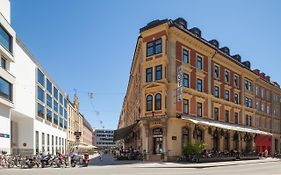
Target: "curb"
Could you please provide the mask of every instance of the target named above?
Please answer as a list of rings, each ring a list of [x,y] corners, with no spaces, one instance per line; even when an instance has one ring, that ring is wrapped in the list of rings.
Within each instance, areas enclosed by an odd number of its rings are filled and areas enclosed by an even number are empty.
[[[244,163],[238,162],[234,163],[233,161],[233,163],[223,164],[205,165],[200,165],[196,164],[198,165],[182,166],[157,166],[151,167],[147,166],[137,167],[134,168],[195,168],[200,169],[209,168],[218,167],[238,165],[244,165],[259,164],[275,162],[279,162],[281,161],[280,159],[278,160],[263,161],[251,162],[242,162]]]

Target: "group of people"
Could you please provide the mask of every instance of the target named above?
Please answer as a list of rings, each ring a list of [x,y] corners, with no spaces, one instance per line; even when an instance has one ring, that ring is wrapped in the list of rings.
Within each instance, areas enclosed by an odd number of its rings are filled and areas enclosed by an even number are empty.
[[[113,149],[113,156],[118,160],[139,160],[141,159],[141,155],[140,151],[136,149],[131,146],[129,149],[124,149],[123,147],[115,149],[114,151]]]

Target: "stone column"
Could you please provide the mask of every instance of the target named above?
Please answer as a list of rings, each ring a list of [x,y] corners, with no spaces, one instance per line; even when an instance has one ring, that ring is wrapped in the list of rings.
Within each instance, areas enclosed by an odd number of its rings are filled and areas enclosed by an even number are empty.
[[[208,94],[212,94],[212,77],[213,79],[212,74],[212,65],[211,58],[208,58]],[[211,97],[208,97],[208,118],[212,118],[212,110]]]
[[[233,131],[229,131],[229,149],[232,150],[234,149],[234,144],[233,139],[234,131],[232,130]]]
[[[142,149],[143,153],[145,150],[146,156],[146,160],[149,160],[149,155],[148,153],[150,152],[149,145],[150,145],[149,140],[150,135],[148,123],[147,121],[143,121],[143,126],[144,134],[143,143],[144,141],[143,146],[143,151]]]
[[[167,138],[167,118],[162,118],[161,121],[162,125],[163,137],[163,149],[164,157],[164,161],[167,161],[168,160],[168,156],[169,152],[168,154],[167,143],[168,139]]]

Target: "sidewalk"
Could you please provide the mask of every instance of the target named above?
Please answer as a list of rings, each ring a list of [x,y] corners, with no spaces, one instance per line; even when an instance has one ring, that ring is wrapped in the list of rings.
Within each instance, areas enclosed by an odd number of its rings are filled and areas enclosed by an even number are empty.
[[[252,160],[234,161],[221,162],[203,163],[178,163],[166,162],[148,163],[137,164],[133,165],[134,167],[145,168],[206,168],[215,167],[226,166],[239,165],[254,164],[258,164],[272,162],[281,162],[281,159],[271,158],[262,158],[257,160]]]

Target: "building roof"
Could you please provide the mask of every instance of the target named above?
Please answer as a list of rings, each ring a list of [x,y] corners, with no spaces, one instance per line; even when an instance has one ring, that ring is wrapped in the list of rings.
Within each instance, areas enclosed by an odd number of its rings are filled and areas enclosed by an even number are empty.
[[[280,89],[280,85],[276,82],[268,80],[267,80],[259,75],[251,69],[251,65],[249,61],[241,61],[241,58],[239,54],[233,55],[231,56],[229,53],[230,51],[228,47],[223,47],[219,48],[219,43],[218,41],[213,39],[213,40],[208,41],[201,36],[201,31],[199,28],[195,27],[188,29],[187,25],[187,21],[184,21],[186,20],[182,18],[178,18],[174,20],[170,19],[154,20],[150,22],[145,26],[141,28],[140,29],[140,33],[141,33],[148,30],[158,26],[166,23],[167,24],[171,27],[175,27],[180,30],[191,36],[197,40],[201,42],[202,42],[216,51],[216,53],[219,53],[234,63],[240,66],[241,67],[246,69],[252,73],[259,76],[265,82],[279,89]],[[236,59],[237,57],[236,56],[238,55],[240,59]],[[213,42],[211,41],[216,41],[217,45]]]

